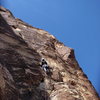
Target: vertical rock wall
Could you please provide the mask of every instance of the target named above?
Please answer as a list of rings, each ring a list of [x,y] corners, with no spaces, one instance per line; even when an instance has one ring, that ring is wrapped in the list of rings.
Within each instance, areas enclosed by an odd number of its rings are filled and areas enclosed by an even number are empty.
[[[99,100],[98,94],[96,92],[90,81],[88,79],[86,75],[85,75],[80,67],[77,62],[74,55],[74,50],[71,48],[67,47],[56,39],[54,36],[49,34],[48,32],[41,29],[35,28],[27,24],[19,19],[15,18],[10,11],[2,7],[0,7],[0,100]],[[45,66],[47,67],[42,68],[43,63],[42,63],[41,59],[44,59],[46,62]],[[49,73],[47,73],[47,70],[49,70]]]

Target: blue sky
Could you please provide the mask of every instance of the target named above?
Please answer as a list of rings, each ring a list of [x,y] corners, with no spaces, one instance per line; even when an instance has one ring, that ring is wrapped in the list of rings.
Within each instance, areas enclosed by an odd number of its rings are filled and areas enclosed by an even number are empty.
[[[78,61],[83,70],[87,75],[89,79],[92,83],[96,89],[99,94],[100,94],[100,79],[99,75],[100,71],[99,69],[100,65],[100,43],[100,0],[6,0],[4,6],[10,10],[11,10],[14,15],[19,18],[35,27],[43,29],[54,35],[55,37],[66,45],[75,49],[75,52],[76,58]]]

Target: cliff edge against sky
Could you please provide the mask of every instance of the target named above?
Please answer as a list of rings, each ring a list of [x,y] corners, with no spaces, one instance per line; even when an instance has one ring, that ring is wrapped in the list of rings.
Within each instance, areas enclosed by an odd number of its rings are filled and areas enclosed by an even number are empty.
[[[48,32],[41,29],[35,28],[27,24],[19,19],[15,18],[10,11],[2,7],[0,7],[0,100],[99,100],[99,97],[97,93],[91,83],[78,64],[75,58],[73,49],[65,46],[60,42],[52,35],[51,36]]]

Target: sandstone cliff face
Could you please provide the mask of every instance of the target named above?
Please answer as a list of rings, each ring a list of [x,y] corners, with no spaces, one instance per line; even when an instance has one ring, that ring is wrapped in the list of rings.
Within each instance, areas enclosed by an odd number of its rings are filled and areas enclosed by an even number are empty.
[[[65,46],[60,42],[52,35],[51,36],[48,32],[41,29],[35,28],[16,18],[11,14],[11,12],[6,9],[2,7],[0,7],[0,100],[99,100],[99,98],[96,92],[91,83],[83,72],[81,68],[79,66],[75,58],[74,54],[74,50],[70,48]],[[41,67],[42,63],[41,59],[44,59],[49,69],[49,73],[48,73]]]

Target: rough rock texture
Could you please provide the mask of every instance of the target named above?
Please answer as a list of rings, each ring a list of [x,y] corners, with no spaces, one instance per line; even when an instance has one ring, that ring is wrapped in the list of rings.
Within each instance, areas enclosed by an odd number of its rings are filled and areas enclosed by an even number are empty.
[[[48,32],[41,29],[35,28],[27,24],[19,19],[15,18],[10,11],[2,7],[0,7],[0,100],[99,100],[99,97],[91,83],[83,72],[81,68],[79,66],[75,58],[74,54],[74,50],[70,48],[65,46],[60,42],[52,35],[51,36]],[[46,72],[42,69],[40,65],[41,63],[41,58],[44,58],[48,65],[50,70],[50,74],[46,74]]]

